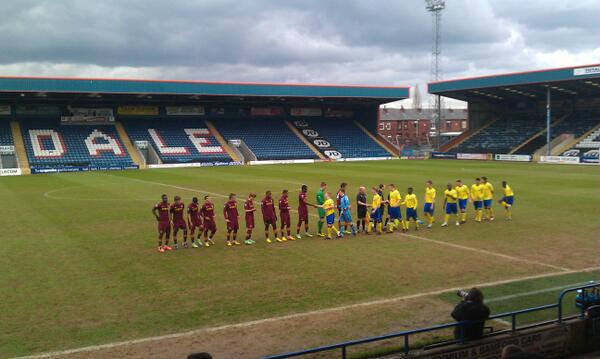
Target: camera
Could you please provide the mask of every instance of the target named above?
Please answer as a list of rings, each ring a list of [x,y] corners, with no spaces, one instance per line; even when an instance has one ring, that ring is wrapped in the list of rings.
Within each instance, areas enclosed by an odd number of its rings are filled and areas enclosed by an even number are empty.
[[[469,291],[465,290],[459,290],[456,292],[457,296],[458,296],[464,299],[469,295]]]

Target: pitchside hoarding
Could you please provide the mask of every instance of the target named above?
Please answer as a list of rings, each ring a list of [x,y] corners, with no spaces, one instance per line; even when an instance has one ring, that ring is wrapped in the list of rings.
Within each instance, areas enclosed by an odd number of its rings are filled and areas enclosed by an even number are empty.
[[[491,160],[492,158],[491,154],[483,153],[458,153],[456,156],[457,159],[466,160]]]
[[[0,171],[0,176],[16,176],[21,175],[21,170],[18,168],[1,168]]]
[[[580,159],[579,157],[559,156],[541,156],[540,161],[543,162],[549,163],[570,164],[578,164],[580,163]]]
[[[435,152],[431,152],[430,157],[430,158],[435,159],[456,159],[457,157],[455,153],[451,153]]]
[[[494,156],[494,160],[501,161],[510,161],[523,162],[527,162],[531,161],[531,156],[529,155],[523,155],[503,154],[495,154]]]

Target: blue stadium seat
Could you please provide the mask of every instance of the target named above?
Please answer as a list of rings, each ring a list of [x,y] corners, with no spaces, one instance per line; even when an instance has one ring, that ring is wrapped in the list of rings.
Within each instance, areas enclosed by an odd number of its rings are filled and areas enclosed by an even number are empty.
[[[0,146],[10,146],[14,145],[12,134],[9,121],[8,120],[0,119]]]
[[[209,131],[204,120],[197,118],[188,118],[171,117],[167,118],[146,118],[122,119],[131,141],[148,141],[154,148],[163,163],[196,163],[219,162],[232,162],[231,158]],[[192,137],[197,144],[201,142],[200,149],[192,141]]]
[[[532,113],[534,114],[521,114],[509,116],[496,121],[459,145],[451,150],[451,152],[480,153],[507,153],[538,132],[544,129],[545,125],[545,117],[541,114]]]
[[[353,122],[346,119],[312,119],[307,121],[313,129],[320,133],[318,134],[331,143],[334,148],[342,154],[344,158],[386,157],[391,155],[384,149]]]
[[[573,134],[576,139],[581,136],[596,126],[600,119],[600,114],[596,111],[577,111],[559,123],[551,129],[551,135],[553,139],[565,133]]]
[[[221,134],[228,140],[235,139],[243,140],[256,156],[258,160],[276,160],[299,159],[313,159],[318,158],[289,128],[281,118],[269,118],[265,119],[257,118],[251,119],[222,119],[213,122]]]
[[[115,127],[111,125],[83,125],[61,126],[59,120],[34,119],[20,121],[28,158],[32,169],[71,167],[89,167],[116,168],[131,167],[135,165],[124,147]]]

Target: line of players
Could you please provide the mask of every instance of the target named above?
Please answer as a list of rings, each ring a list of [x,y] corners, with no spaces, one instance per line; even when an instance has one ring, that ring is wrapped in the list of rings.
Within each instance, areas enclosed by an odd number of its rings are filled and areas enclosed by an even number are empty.
[[[388,184],[388,198],[383,200],[384,184],[371,188],[372,194],[371,204],[367,203],[366,187],[360,187],[356,198],[357,210],[357,220],[355,224],[352,218],[350,200],[346,193],[347,183],[342,183],[334,198],[327,190],[327,184],[322,182],[316,196],[316,203],[312,204],[307,201],[308,187],[304,184],[299,195],[298,216],[295,238],[291,234],[291,210],[288,190],[283,190],[278,202],[279,220],[276,212],[275,203],[271,191],[267,191],[260,204],[264,225],[265,240],[267,243],[292,241],[302,238],[300,232],[304,227],[304,237],[314,237],[309,232],[309,206],[318,209],[317,235],[326,239],[340,238],[347,234],[356,235],[360,230],[367,235],[374,231],[378,234],[382,234],[385,228],[387,233],[392,233],[396,230],[408,231],[412,220],[416,231],[424,222],[418,218],[418,199],[412,187],[407,188],[407,194],[403,200],[400,192],[394,184]],[[204,203],[200,205],[196,196],[187,207],[187,222],[185,217],[186,207],[179,196],[174,196],[174,204],[169,204],[167,195],[162,195],[162,201],[154,206],[152,211],[158,223],[158,251],[162,252],[174,249],[168,246],[172,227],[173,231],[174,248],[178,248],[177,235],[180,229],[183,233],[183,246],[188,249],[188,228],[191,248],[215,245],[213,239],[216,232],[215,206],[208,195],[204,197]],[[440,226],[447,227],[451,215],[456,216],[456,226],[467,223],[467,203],[472,202],[475,211],[474,220],[478,222],[495,220],[492,208],[494,188],[486,177],[476,178],[470,189],[459,178],[454,185],[447,184],[444,194],[443,204],[445,211],[444,221]],[[227,224],[227,246],[241,245],[237,238],[240,227],[239,223],[238,200],[236,194],[231,193],[223,209],[223,215]],[[254,204],[256,194],[250,193],[243,205],[246,228],[245,244],[249,245],[256,244],[252,237],[255,226],[254,215],[257,209]],[[433,228],[435,205],[437,192],[430,179],[426,184],[423,210],[428,228]],[[514,203],[514,192],[507,182],[502,181],[503,196],[500,202],[506,211],[506,219],[512,219],[512,207]],[[401,206],[405,206],[406,219],[402,217]],[[387,218],[383,222],[383,215],[387,207]],[[337,229],[335,225],[336,211],[338,215]],[[274,240],[269,236],[272,230]],[[280,221],[279,232],[276,224]]]

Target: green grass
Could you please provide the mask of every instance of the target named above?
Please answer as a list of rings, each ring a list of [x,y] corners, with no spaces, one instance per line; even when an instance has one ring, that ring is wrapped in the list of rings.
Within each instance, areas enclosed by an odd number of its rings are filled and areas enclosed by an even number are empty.
[[[162,193],[182,196],[187,203],[193,195],[239,193],[291,190],[292,207],[296,206],[296,192],[303,183],[309,184],[311,199],[320,181],[328,181],[332,192],[341,181],[349,182],[353,200],[356,186],[395,182],[404,194],[407,186],[413,186],[421,200],[425,180],[432,179],[440,193],[445,183],[462,177],[468,183],[476,176],[487,175],[498,191],[502,179],[508,180],[516,193],[513,222],[505,222],[499,205],[494,204],[499,221],[477,225],[472,223],[460,228],[437,228],[417,233],[424,237],[573,269],[597,266],[597,234],[600,229],[600,169],[596,167],[452,161],[391,161],[298,165],[159,170],[45,175],[0,179],[0,194],[5,210],[2,216],[2,254],[0,258],[0,288],[3,294],[0,303],[0,358],[157,335],[415,293],[557,271],[548,267],[450,247],[401,236],[363,237],[341,241],[309,240],[266,246],[259,230],[255,231],[256,246],[231,249],[223,245],[224,224],[219,213],[225,198],[215,196],[218,219],[217,247],[157,254],[155,222],[150,212]],[[530,287],[507,286],[502,293],[526,290]],[[553,276],[544,285],[554,286],[563,283]],[[593,274],[581,274],[572,280],[587,281]],[[537,300],[515,302],[527,306]],[[510,309],[498,303],[494,310]]]

